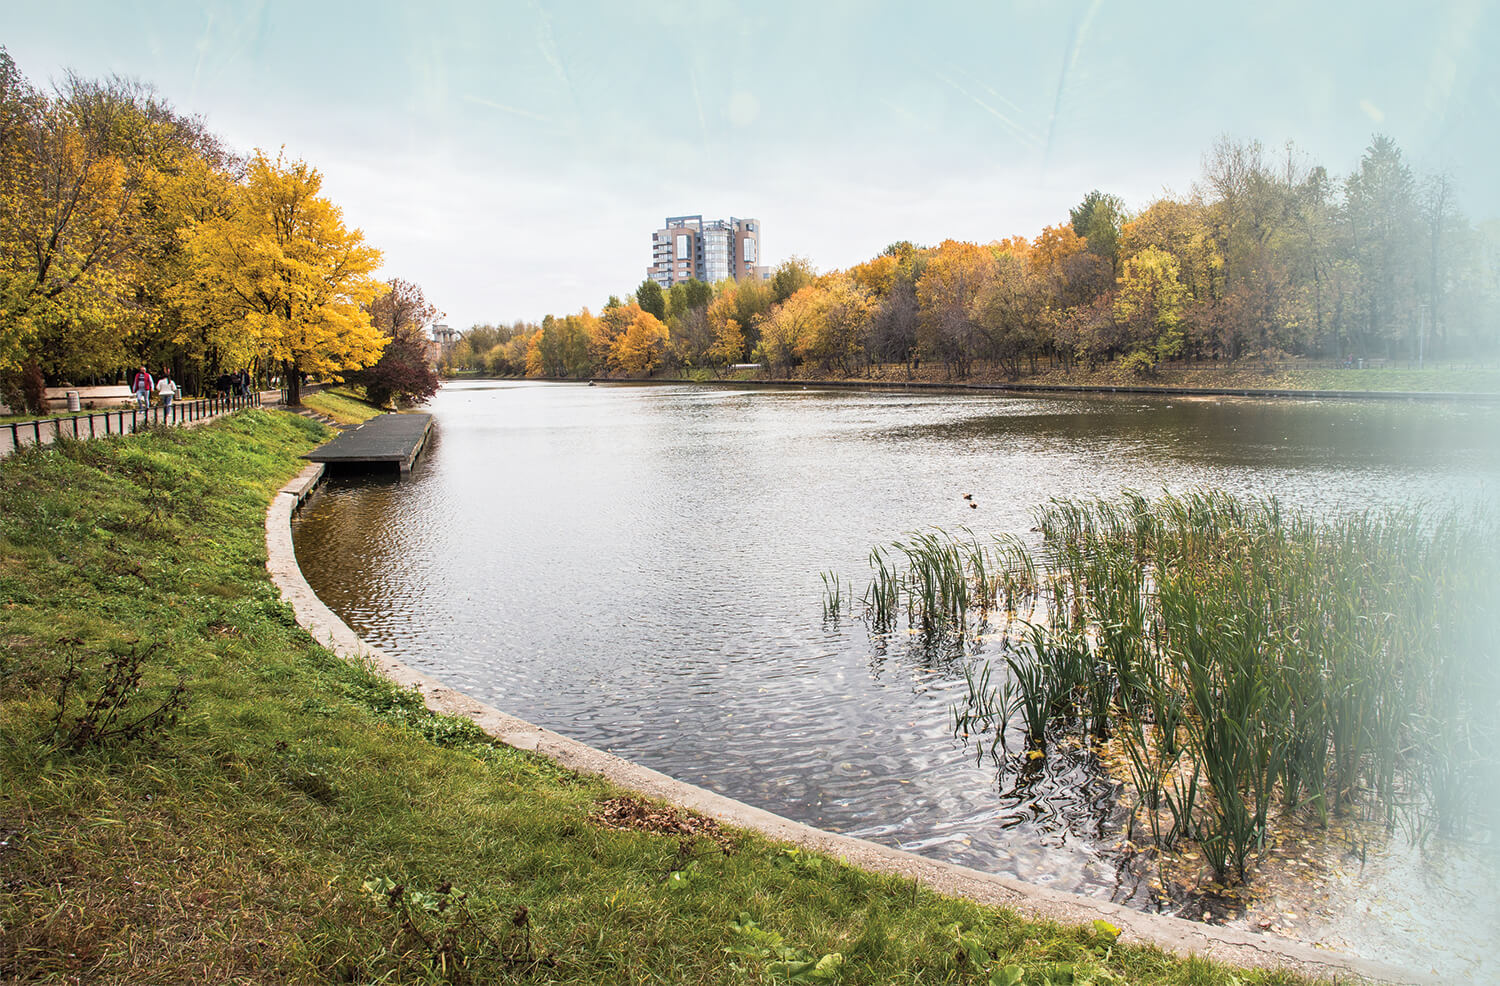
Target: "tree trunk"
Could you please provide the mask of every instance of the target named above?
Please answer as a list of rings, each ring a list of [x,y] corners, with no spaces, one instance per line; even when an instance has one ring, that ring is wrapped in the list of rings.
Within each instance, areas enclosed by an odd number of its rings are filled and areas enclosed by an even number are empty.
[[[284,383],[286,394],[286,405],[296,407],[301,405],[300,395],[301,385],[300,374],[296,361],[289,361],[283,360]]]

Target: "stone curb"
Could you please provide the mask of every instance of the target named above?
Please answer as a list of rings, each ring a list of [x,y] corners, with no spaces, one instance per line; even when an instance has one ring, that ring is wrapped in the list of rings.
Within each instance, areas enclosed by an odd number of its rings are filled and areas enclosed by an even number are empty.
[[[734,826],[754,830],[769,838],[824,853],[866,870],[913,879],[936,892],[1018,912],[1027,917],[1080,927],[1102,919],[1122,928],[1121,942],[1152,945],[1179,955],[1198,954],[1232,966],[1287,970],[1340,982],[1367,980],[1385,983],[1424,984],[1435,981],[1396,968],[1327,951],[1308,944],[1133,910],[1118,904],[1064,892],[928,858],[856,838],[820,830],[678,780],[509,715],[458,692],[367,644],[320,600],[300,572],[292,542],[291,517],[322,479],[324,467],[317,463],[306,468],[274,496],[266,516],[267,569],[284,598],[293,608],[298,622],[317,641],[345,659],[368,663],[401,687],[417,689],[433,712],[467,717],[503,744],[541,754],[569,769],[603,777],[624,788],[679,805]]]

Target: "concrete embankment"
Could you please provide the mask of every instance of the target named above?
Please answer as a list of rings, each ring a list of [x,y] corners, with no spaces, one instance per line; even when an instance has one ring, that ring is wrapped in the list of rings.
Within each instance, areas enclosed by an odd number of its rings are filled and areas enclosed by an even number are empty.
[[[419,690],[430,710],[468,718],[504,744],[542,754],[567,768],[604,777],[621,786],[783,842],[835,856],[868,870],[915,879],[935,891],[989,905],[1008,908],[1028,917],[1087,927],[1094,920],[1105,920],[1123,929],[1123,942],[1155,945],[1175,954],[1200,954],[1238,967],[1289,968],[1308,975],[1336,978],[1355,976],[1382,982],[1419,983],[1428,980],[1390,967],[1340,955],[1302,943],[1135,911],[1106,901],[1056,891],[834,833],[823,831],[667,776],[524,721],[460,693],[367,644],[317,597],[297,565],[291,530],[291,517],[323,477],[323,466],[313,464],[275,495],[266,515],[265,530],[269,572],[285,600],[292,605],[299,623],[319,642],[346,659],[370,663],[398,685]]]

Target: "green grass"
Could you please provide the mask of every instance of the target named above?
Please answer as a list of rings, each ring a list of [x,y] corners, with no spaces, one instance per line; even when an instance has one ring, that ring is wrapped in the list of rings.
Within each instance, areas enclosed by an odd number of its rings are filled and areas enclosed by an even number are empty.
[[[383,409],[378,408],[362,399],[360,395],[346,389],[337,389],[305,394],[302,399],[303,405],[326,415],[341,424],[357,424],[384,413]]]
[[[281,411],[246,411],[209,426],[23,451],[0,464],[0,981],[15,982],[427,982],[702,983],[786,981],[806,961],[842,954],[836,980],[847,983],[986,983],[991,967],[1018,966],[1028,984],[1062,980],[1060,964],[1070,964],[1075,983],[1294,983],[1287,974],[1231,972],[1200,960],[1183,961],[1094,932],[1032,923],[734,832],[727,855],[712,839],[608,828],[594,820],[600,801],[621,794],[602,781],[572,774],[539,757],[493,744],[469,722],[435,716],[374,673],[336,658],[302,632],[266,577],[263,520],[269,496],[302,466],[297,457],[327,436],[321,426]],[[186,706],[135,736],[90,744],[80,722],[136,721],[167,701],[180,681]],[[111,654],[141,657],[140,684],[105,670]],[[71,666],[81,670],[59,709],[58,694]]]

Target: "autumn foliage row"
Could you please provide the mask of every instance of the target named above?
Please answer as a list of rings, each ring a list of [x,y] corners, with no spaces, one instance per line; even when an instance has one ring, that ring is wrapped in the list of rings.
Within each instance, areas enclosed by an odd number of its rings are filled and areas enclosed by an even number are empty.
[[[382,255],[345,223],[338,207],[321,195],[321,176],[306,164],[256,152],[247,159],[230,153],[195,119],[181,117],[146,86],[117,79],[94,81],[70,76],[50,94],[32,88],[0,48],[0,401],[37,410],[40,382],[120,381],[132,366],[165,367],[190,391],[207,386],[218,374],[250,368],[258,380],[284,379],[294,390],[303,374],[326,378],[376,365],[389,346],[408,350],[417,342],[394,311],[428,307],[390,296],[415,287],[375,280]]]
[[[1458,212],[1455,189],[1445,176],[1417,177],[1389,138],[1376,136],[1353,172],[1341,180],[1303,161],[1292,147],[1276,161],[1257,143],[1222,140],[1205,156],[1202,177],[1187,196],[1165,196],[1132,214],[1117,197],[1091,191],[1063,221],[1035,235],[980,244],[950,240],[931,248],[900,242],[851,269],[817,275],[807,262],[793,258],[764,283],[678,284],[665,293],[648,280],[627,303],[612,299],[597,316],[587,310],[536,325],[476,326],[450,358],[455,366],[534,376],[637,375],[754,361],[777,373],[857,374],[876,364],[941,364],[950,376],[965,377],[979,364],[1013,378],[1029,370],[1115,363],[1146,376],[1167,360],[1321,359],[1484,359],[1500,351],[1500,222],[1474,227]]]

